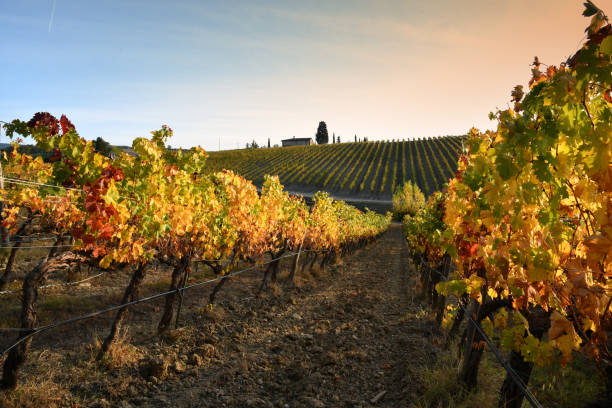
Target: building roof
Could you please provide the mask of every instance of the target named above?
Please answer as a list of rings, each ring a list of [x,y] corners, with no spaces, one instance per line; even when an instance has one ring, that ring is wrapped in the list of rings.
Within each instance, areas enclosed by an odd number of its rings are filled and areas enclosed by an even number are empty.
[[[312,140],[312,138],[298,138],[292,137],[294,138],[287,139],[283,139],[282,142],[289,141],[305,141]]]

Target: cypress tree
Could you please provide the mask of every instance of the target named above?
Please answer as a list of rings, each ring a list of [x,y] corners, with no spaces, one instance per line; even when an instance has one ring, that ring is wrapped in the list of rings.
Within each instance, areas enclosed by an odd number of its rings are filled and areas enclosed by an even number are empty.
[[[327,144],[328,142],[328,135],[326,123],[323,121],[321,121],[318,126],[317,133],[316,131],[315,139],[318,144]]]

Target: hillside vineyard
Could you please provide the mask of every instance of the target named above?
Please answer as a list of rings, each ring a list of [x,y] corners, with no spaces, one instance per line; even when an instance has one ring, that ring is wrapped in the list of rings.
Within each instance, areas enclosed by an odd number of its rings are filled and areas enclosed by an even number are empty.
[[[322,190],[341,195],[385,199],[390,199],[394,188],[409,180],[416,182],[420,189],[427,195],[440,190],[445,183],[454,176],[457,169],[457,160],[461,150],[463,136],[446,136],[441,137],[407,141],[380,141],[271,148],[251,149],[211,152],[206,166],[208,171],[213,172],[225,169],[234,171],[258,185],[262,184],[266,175],[278,175],[281,182],[291,191],[307,193]]]

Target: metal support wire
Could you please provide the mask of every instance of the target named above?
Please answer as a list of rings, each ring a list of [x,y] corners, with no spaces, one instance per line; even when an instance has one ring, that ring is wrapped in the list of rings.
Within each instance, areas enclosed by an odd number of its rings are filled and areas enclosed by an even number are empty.
[[[276,258],[264,263],[254,265],[244,269],[217,277],[209,280],[196,283],[187,286],[147,297],[115,306],[93,312],[83,315],[31,329],[23,328],[8,328],[3,330],[8,331],[25,331],[29,332],[1,352],[0,356],[3,356],[15,347],[24,341],[40,333],[62,326],[91,318],[137,304],[146,302],[198,287],[226,278],[234,276],[253,270],[262,266],[278,260],[295,256],[298,253],[295,252]]]
[[[59,287],[74,286],[94,279],[107,273],[107,271],[105,271],[78,281],[62,283],[45,285],[38,288],[39,290],[49,288],[55,287]],[[10,290],[0,291],[0,295],[8,294],[13,293],[17,293],[22,291],[22,289],[16,289],[14,290]]]
[[[517,385],[532,407],[537,408],[544,408],[534,395],[528,388],[513,368],[505,361],[500,352],[495,346],[493,342],[484,331],[478,322],[475,321],[463,305],[459,302],[457,304],[463,309],[470,322],[474,325],[476,329],[483,338],[495,356],[498,361]],[[417,254],[421,257],[421,261],[429,270],[438,274],[443,280],[448,282],[448,277],[443,274],[438,270],[430,265],[420,254]]]
[[[106,273],[106,271],[95,275],[78,281],[72,282],[45,285],[38,288],[39,290],[48,288],[66,286],[73,286],[96,278]],[[17,249],[47,248],[58,247],[71,247],[74,245],[59,245],[55,246],[35,246],[27,247],[21,246]],[[23,289],[14,289],[12,290],[8,290],[0,291],[0,296],[7,294],[19,293]],[[202,259],[198,259],[193,261],[194,263],[203,262],[217,262],[222,261],[222,259],[212,260]],[[318,253],[327,251],[315,250],[301,250],[301,252],[314,252]],[[0,331],[8,329],[0,328]],[[13,330],[22,330],[20,329],[10,329]],[[6,247],[9,249],[14,247]],[[40,238],[43,239],[50,239],[48,238]],[[1,249],[5,247],[0,246]],[[287,256],[293,256],[291,254]],[[274,259],[268,262],[276,260]]]

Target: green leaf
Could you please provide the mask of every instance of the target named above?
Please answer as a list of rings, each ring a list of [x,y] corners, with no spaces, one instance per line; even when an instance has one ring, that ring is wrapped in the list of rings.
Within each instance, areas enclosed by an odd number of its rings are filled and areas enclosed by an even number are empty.
[[[484,175],[482,172],[474,171],[474,169],[470,169],[470,171],[467,171],[464,175],[464,182],[472,191],[476,191],[481,188],[484,184]]]
[[[519,297],[523,295],[524,294],[524,290],[520,287],[516,286],[510,286],[510,290],[513,296],[515,297]]]
[[[468,287],[467,283],[463,280],[452,280],[445,282],[439,282],[435,287],[436,291],[444,296],[448,296],[448,294],[454,294],[459,296],[467,292]]]
[[[603,54],[608,55],[612,54],[612,35],[610,35],[604,39],[601,43],[600,46],[600,50]]]
[[[517,167],[514,164],[510,158],[503,156],[498,156],[495,162],[497,171],[500,176],[503,180],[507,180],[514,176],[518,171]]]
[[[524,341],[525,328],[521,325],[516,325],[502,330],[500,338],[500,343],[504,349],[509,350],[515,351],[519,351]]]
[[[540,193],[537,185],[531,182],[525,182],[521,187],[522,197],[526,204],[533,204],[537,202],[538,196]],[[534,167],[535,169],[535,162]]]
[[[494,333],[494,327],[492,322],[489,317],[487,317],[481,321],[481,326],[483,330],[487,335],[489,338],[493,337]]]
[[[582,14],[586,17],[590,17],[594,15],[601,10],[590,0],[588,0],[584,3],[585,9]]]
[[[532,335],[530,333],[525,339],[525,343],[521,346],[520,351],[523,357],[524,361],[529,362],[535,363],[539,353],[538,352],[540,341]]]
[[[552,178],[547,161],[541,156],[540,156],[534,161],[533,166],[534,172],[540,181],[550,181]]]

